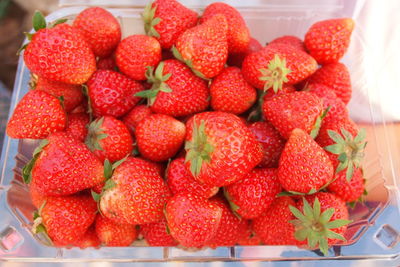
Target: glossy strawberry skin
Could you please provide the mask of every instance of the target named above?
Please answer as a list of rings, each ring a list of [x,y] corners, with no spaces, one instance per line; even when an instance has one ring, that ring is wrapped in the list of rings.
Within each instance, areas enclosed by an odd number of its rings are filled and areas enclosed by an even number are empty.
[[[84,142],[84,141],[88,133],[87,126],[89,122],[89,118],[88,114],[84,113],[71,113],[69,114],[68,115],[68,121],[67,125],[65,129],[65,132],[69,134],[78,140],[82,142]]]
[[[329,192],[333,193],[344,201],[349,202],[357,201],[363,194],[365,189],[364,183],[364,179],[362,171],[360,168],[356,168],[349,183],[346,179],[346,170],[341,171],[335,175],[335,178],[333,182],[329,184],[328,188],[327,188]]]
[[[178,245],[178,242],[168,233],[167,228],[167,222],[165,218],[164,217],[161,221],[153,223],[148,224],[144,224],[140,226],[140,232],[150,246],[174,246]]]
[[[110,55],[114,50],[117,46],[121,38],[121,28],[117,20],[111,13],[104,9],[100,7],[91,7],[86,9],[79,13],[77,17],[74,19],[73,26],[81,31],[85,38],[87,42],[90,46],[95,56],[102,57],[106,57]]]
[[[281,190],[277,175],[277,169],[259,168],[261,169],[252,169],[247,176],[233,184],[232,184],[224,188],[233,209],[236,212],[244,219],[252,219],[261,215],[270,205],[274,201],[275,197]]]
[[[202,247],[216,235],[222,216],[222,209],[218,206],[210,201],[193,193],[180,192],[172,197],[168,202],[165,208],[166,219],[172,236],[182,245],[186,247]]]
[[[306,52],[306,50],[303,41],[299,38],[295,36],[287,35],[276,38],[267,44],[269,45],[266,46],[273,46],[276,44],[284,44],[290,46],[291,46],[302,51]]]
[[[253,227],[251,221],[247,220],[249,221],[246,221],[247,226],[245,230],[242,232],[241,236],[238,241],[238,245],[243,246],[254,246],[261,245],[262,243],[261,238],[257,235],[254,232]]]
[[[99,239],[96,234],[95,230],[93,226],[91,226],[82,237],[73,243],[72,245],[80,248],[83,249],[91,247],[95,247],[96,248],[100,247],[101,243]]]
[[[350,39],[354,26],[354,21],[350,18],[342,18],[338,19],[331,19],[317,22],[310,27],[305,36],[304,42],[311,56],[315,58],[319,64],[325,65],[326,64],[338,62],[346,52],[350,43]]]
[[[264,96],[264,102],[276,96],[283,94],[292,93],[296,91],[295,87],[292,85],[283,85],[281,90],[277,90],[279,91],[275,93],[272,89],[267,90],[267,91]]]
[[[172,194],[176,194],[183,191],[195,193],[205,198],[209,198],[213,196],[218,192],[219,188],[214,186],[203,184],[196,180],[190,172],[186,167],[184,158],[178,158],[171,161],[167,169],[166,176],[166,182],[170,190],[171,190]]]
[[[86,82],[96,69],[96,64],[95,57],[91,49],[78,29],[64,23],[51,28],[42,29],[35,33],[31,41],[26,48],[24,52],[24,61],[30,71],[41,77],[51,80],[73,84],[82,84]]]
[[[107,190],[100,200],[100,210],[105,217],[109,218],[118,223],[141,224],[156,222],[161,220],[163,216],[163,209],[166,202],[170,198],[170,193],[168,188],[161,177],[156,165],[140,158],[128,157],[120,166],[115,169],[111,179],[115,182],[116,186]]]
[[[153,113],[150,108],[146,105],[137,105],[125,115],[122,120],[128,128],[132,136],[134,135],[135,131],[136,128],[139,122]]]
[[[31,201],[32,199],[32,204],[38,209],[40,208],[44,201],[46,201],[47,197],[39,192],[36,187],[38,187],[33,183],[32,182],[29,186],[29,190]]]
[[[313,189],[318,190],[332,180],[334,172],[331,160],[322,148],[306,133],[300,129],[294,129],[286,144],[279,161],[278,174],[279,181],[284,189],[287,191],[293,191],[303,193],[308,193]]]
[[[125,247],[131,245],[136,238],[138,234],[135,225],[127,224],[120,224],[100,215],[97,215],[95,225],[95,230],[97,235],[100,240],[105,246],[120,247]]]
[[[116,63],[120,71],[129,77],[133,79],[138,81],[147,79],[145,75],[147,65],[148,66],[156,66],[161,59],[161,47],[159,43],[155,38],[144,35],[131,35],[120,42],[118,46],[115,54],[116,58]]]
[[[103,170],[103,165],[91,151],[81,142],[69,135],[63,132],[59,132],[51,135],[47,138],[49,142],[43,149],[35,163],[32,170],[32,184],[34,184],[40,194],[50,196],[59,196],[72,194],[91,187],[104,181]]]
[[[242,66],[242,64],[246,56],[251,53],[256,52],[262,49],[262,45],[254,38],[250,38],[249,44],[246,51],[245,52],[235,53],[229,53],[227,63],[230,66],[235,66],[241,68]]]
[[[20,101],[17,105],[10,119],[7,124],[6,133],[12,138],[20,138],[41,139],[45,138],[52,133],[64,130],[66,123],[66,114],[59,100],[46,92],[39,90],[34,90],[28,92]]]
[[[158,162],[167,160],[175,155],[183,144],[186,133],[186,129],[184,124],[170,116],[162,114],[153,114],[142,120],[138,125],[135,133],[137,141],[137,144],[140,154],[147,159]]]
[[[125,114],[139,102],[140,98],[133,95],[138,92],[144,90],[141,84],[128,78],[124,75],[110,70],[97,70],[87,83],[88,91],[94,115],[97,117],[109,115],[115,117],[119,117]]]
[[[229,112],[237,115],[242,113],[249,109],[255,102],[257,97],[257,93],[255,89],[244,79],[239,68],[235,67],[228,67],[223,70],[219,75],[214,78],[210,86],[211,104],[212,109],[216,111],[220,111]]]

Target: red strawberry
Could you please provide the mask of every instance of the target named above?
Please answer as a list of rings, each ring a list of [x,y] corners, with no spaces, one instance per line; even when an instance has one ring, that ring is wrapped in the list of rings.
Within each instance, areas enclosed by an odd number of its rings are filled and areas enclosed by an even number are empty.
[[[225,3],[220,2],[216,2],[211,4],[206,7],[203,13],[200,23],[203,23],[207,21],[217,14],[225,15],[228,25],[227,39],[228,43],[228,49],[229,53],[238,53],[247,51],[250,40],[250,36],[249,31],[243,18],[241,14],[233,7]]]
[[[34,73],[43,78],[56,81],[73,84],[82,84],[86,82],[96,69],[96,64],[95,57],[90,47],[79,30],[67,24],[63,23],[50,28],[46,28],[46,22],[43,16],[40,12],[35,12],[33,24],[36,31],[33,35],[28,38],[32,41],[27,44],[24,53],[24,61],[29,70]]]
[[[167,169],[166,176],[166,181],[170,190],[171,190],[172,194],[176,194],[179,192],[185,191],[189,192],[193,192],[197,194],[202,197],[209,198],[213,196],[218,192],[219,188],[214,186],[203,184],[196,180],[191,173],[187,169],[183,158],[178,158],[171,161]]]
[[[255,102],[257,97],[257,93],[255,89],[249,84],[246,81],[243,77],[239,68],[235,67],[228,67],[223,70],[219,75],[214,78],[212,82],[210,87],[211,101],[211,106],[213,110],[220,111],[229,112],[235,114],[240,114],[244,112],[250,108]]]
[[[135,107],[124,116],[122,120],[128,128],[133,137],[136,128],[139,122],[143,120],[145,118],[152,114],[151,108],[146,105],[136,105]]]
[[[51,95],[46,92],[39,90],[32,90],[27,93],[20,101],[17,105],[7,125],[6,131],[8,136],[12,138],[20,138],[41,139],[45,138],[50,134],[55,132],[64,130],[66,123],[66,114],[61,104],[60,100]]]
[[[88,135],[85,142],[89,148],[102,162],[107,158],[110,162],[114,162],[120,160],[130,154],[133,148],[133,141],[128,129],[122,121],[118,120],[111,116],[104,116],[92,122],[89,126],[88,131]]]
[[[352,92],[351,81],[349,72],[346,66],[339,62],[325,65],[320,68],[311,76],[309,78],[306,82],[310,85],[313,83],[319,83],[325,85],[329,87],[334,91],[338,98],[340,98],[346,105],[350,101]]]
[[[87,42],[90,46],[95,56],[102,57],[106,57],[110,55],[114,50],[117,46],[121,39],[121,28],[117,20],[111,13],[104,9],[100,7],[90,7],[80,12],[73,22],[73,26],[77,28],[81,31],[85,38]]]
[[[305,79],[315,72],[317,68],[317,63],[311,56],[304,52],[291,46],[283,44],[277,44],[271,47],[267,46],[259,51],[248,55],[243,62],[242,71],[244,77],[250,84],[259,89],[264,89],[266,92],[270,87],[276,92],[280,89],[284,83],[291,85],[299,82]]]
[[[202,247],[216,235],[218,230],[223,212],[221,207],[211,201],[199,196],[194,193],[180,192],[172,197],[168,202],[165,208],[166,219],[172,236],[182,245],[186,247]]]
[[[228,55],[228,59],[227,61],[228,65],[233,66],[235,66],[241,68],[242,66],[243,61],[247,55],[251,53],[256,52],[262,49],[262,45],[255,39],[254,38],[250,38],[249,44],[246,51],[245,52],[237,53],[231,53]]]
[[[130,79],[122,74],[109,70],[97,70],[87,84],[90,101],[93,112],[96,117],[110,115],[115,117],[119,117],[125,114],[139,102],[140,98],[136,97],[135,93],[143,90],[143,86],[139,83]]]
[[[34,185],[39,193],[43,195],[54,196],[69,195],[91,187],[104,181],[103,170],[103,165],[91,151],[81,142],[69,135],[63,132],[59,132],[51,135],[38,147],[32,160],[25,168],[28,173],[31,169],[31,177],[28,177],[27,182],[31,179],[32,185]]]
[[[188,29],[193,27],[197,24],[198,16],[196,12],[189,9],[184,6],[177,1],[173,0],[157,0],[147,5],[142,16],[144,21],[146,34],[154,37],[159,41],[162,48],[165,49],[170,49],[177,39],[179,35]]]
[[[264,102],[272,98],[273,97],[283,94],[292,93],[296,91],[295,87],[292,85],[283,85],[281,90],[277,91],[276,93],[272,90],[268,90],[265,94],[263,98],[263,100]]]
[[[127,246],[131,245],[136,238],[138,234],[135,225],[127,224],[120,224],[98,214],[96,218],[95,229],[96,233],[98,237],[103,244],[107,246],[120,247]]]
[[[163,161],[167,160],[175,155],[181,147],[184,141],[186,133],[185,124],[167,115],[161,114],[153,114],[142,120],[138,125],[135,133],[137,141],[138,150],[142,156],[153,161]]]
[[[135,80],[145,80],[146,67],[150,66],[153,67],[157,65],[161,59],[161,47],[159,42],[155,38],[144,35],[132,35],[122,40],[118,46],[115,54],[116,58],[116,63],[120,71],[129,77]]]
[[[166,185],[160,175],[156,165],[139,158],[129,157],[115,169],[110,181],[112,187],[107,189],[101,197],[100,204],[100,209],[103,215],[118,223],[141,224],[156,222],[161,220],[163,216],[163,209],[166,202],[170,198],[170,193]]]
[[[249,220],[248,222],[247,220],[247,225],[246,229],[242,232],[241,236],[238,241],[238,245],[243,246],[256,246],[261,244],[262,242],[260,237],[254,233],[252,225]]]
[[[83,102],[71,111],[69,112],[70,114],[81,113],[87,113],[88,111],[88,105],[87,101],[83,101]]]
[[[79,105],[83,101],[84,97],[82,91],[82,86],[69,84],[58,82],[53,81],[43,78],[39,77],[36,83],[35,89],[45,91],[50,94],[58,98],[63,97],[63,102],[66,112],[69,112]]]
[[[273,46],[276,44],[284,44],[290,46],[291,46],[302,51],[306,52],[306,50],[303,41],[299,38],[295,36],[287,35],[276,38],[266,45],[269,46]]]
[[[285,144],[285,140],[281,136],[277,130],[269,122],[257,122],[253,123],[248,126],[255,136],[258,142],[261,144],[263,153],[263,158],[259,165],[261,167],[268,167],[272,168],[277,167],[280,156]]]
[[[176,117],[186,116],[195,113],[203,111],[207,109],[209,101],[209,90],[206,82],[192,73],[190,69],[182,63],[177,60],[172,59],[161,62],[153,75],[153,69],[150,69],[147,74],[148,82],[152,84],[151,89],[141,92],[135,95],[148,98],[152,111],[156,113],[160,113]]]
[[[95,219],[97,209],[96,204],[90,195],[84,194],[75,195],[58,197],[49,197],[45,203],[44,207],[40,210],[38,215],[34,219],[34,225],[32,231],[36,233],[40,232],[43,228],[41,224],[42,222],[48,235],[52,240],[56,246],[64,246],[73,244],[84,236],[86,232]]]
[[[313,140],[311,136],[306,133],[302,130],[297,128],[293,130],[286,144],[279,161],[278,175],[279,181],[285,190],[303,193],[307,193],[318,190],[332,180],[333,176],[333,166],[328,156],[322,148]]]
[[[275,199],[266,211],[260,216],[254,219],[252,223],[253,228],[256,235],[260,237],[263,243],[267,245],[294,245],[298,243],[294,235],[295,230],[294,226],[289,222],[295,218],[289,208],[289,206],[294,206],[296,205],[295,201],[291,198],[287,196],[283,196]]]
[[[168,228],[166,219],[164,217],[161,221],[153,223],[145,224],[141,225],[140,227],[141,233],[147,242],[150,246],[174,246],[178,245],[178,243],[171,235]]]
[[[47,196],[41,194],[37,189],[35,184],[31,183],[29,186],[29,191],[32,202],[33,205],[38,209],[40,208],[44,201],[45,202],[47,198]]]
[[[78,140],[82,142],[84,142],[88,132],[87,126],[89,123],[89,118],[88,114],[84,113],[70,113],[68,116],[68,121],[66,129],[65,127],[65,132],[69,134]]]
[[[229,113],[219,112],[205,112],[196,114],[186,123],[187,127],[186,143],[185,145],[187,166],[196,179],[204,183],[215,186],[224,186],[235,182],[241,179],[260,162],[263,156],[260,146],[255,137],[239,117]]]
[[[284,138],[288,139],[293,129],[299,128],[310,134],[311,132],[314,137],[318,132],[318,125],[317,121],[318,117],[322,115],[323,109],[323,103],[321,99],[312,93],[308,92],[294,92],[292,93],[279,95],[264,102],[262,109],[266,119],[271,122]]]
[[[346,52],[350,43],[350,39],[355,23],[351,18],[340,18],[338,19],[331,19],[317,22],[310,27],[305,36],[304,42],[311,56],[315,58],[320,65],[338,62]]]
[[[228,53],[228,46],[227,37],[228,25],[227,20],[224,15],[218,14],[213,17],[202,24],[194,27],[187,30],[179,36],[173,48],[174,57],[184,62],[193,70],[195,74],[203,78],[212,78],[219,74],[223,69],[227,59]]]
[[[235,183],[225,187],[225,194],[231,206],[232,210],[241,216],[242,218],[249,219],[255,218],[259,216],[268,208],[275,198],[276,195],[281,191],[281,187],[278,181],[276,169],[269,169],[266,168],[262,169],[255,169],[249,172],[249,174]]]
[[[90,247],[100,247],[101,243],[99,239],[96,234],[94,227],[90,227],[83,236],[79,240],[75,241],[72,245],[78,247],[82,249]]]
[[[335,178],[332,183],[330,183],[328,187],[328,191],[333,193],[344,201],[349,202],[353,202],[358,200],[363,194],[365,190],[363,173],[361,169],[357,167],[354,172],[350,181],[347,181],[346,176],[346,170],[341,171],[335,175]]]
[[[107,70],[115,70],[116,68],[116,64],[114,56],[113,55],[105,58],[102,58],[98,59],[97,64],[97,69],[100,70],[100,69]]]

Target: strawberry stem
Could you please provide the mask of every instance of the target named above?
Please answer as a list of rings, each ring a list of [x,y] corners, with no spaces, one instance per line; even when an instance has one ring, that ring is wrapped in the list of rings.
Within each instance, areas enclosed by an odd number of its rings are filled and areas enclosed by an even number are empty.
[[[85,143],[91,151],[98,150],[103,150],[103,149],[100,144],[99,141],[107,137],[108,135],[104,133],[104,131],[101,127],[104,121],[104,117],[99,118],[101,119],[97,119],[93,121],[93,122],[89,124],[88,133],[87,137],[86,138]]]
[[[144,27],[145,31],[148,36],[152,36],[158,38],[160,37],[160,34],[155,30],[154,26],[158,24],[161,20],[162,19],[158,17],[154,18],[157,7],[155,4],[153,8],[153,2],[151,2],[146,5],[143,13],[142,14],[142,19],[144,23]]]
[[[290,69],[286,68],[286,60],[285,58],[281,59],[277,54],[275,54],[274,59],[270,61],[267,67],[268,68],[263,68],[258,70],[262,73],[262,76],[258,79],[265,82],[264,87],[264,91],[266,91],[272,88],[276,94],[279,90],[281,90],[284,83],[288,82],[288,80],[287,76],[291,71]]]

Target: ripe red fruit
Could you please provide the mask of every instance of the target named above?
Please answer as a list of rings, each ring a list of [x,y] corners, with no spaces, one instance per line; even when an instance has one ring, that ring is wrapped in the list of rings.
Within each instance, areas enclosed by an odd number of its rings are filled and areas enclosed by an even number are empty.
[[[150,246],[174,246],[178,245],[178,243],[171,235],[168,228],[166,219],[164,217],[161,221],[153,223],[145,224],[141,225],[140,228],[140,232],[143,236],[144,238]]]
[[[201,18],[200,23],[203,23],[207,21],[217,14],[221,14],[225,16],[228,26],[227,38],[228,44],[228,49],[229,53],[238,53],[247,51],[250,40],[250,36],[249,31],[243,18],[241,14],[233,7],[225,3],[220,2],[216,2],[211,4],[206,7]]]
[[[205,112],[194,115],[186,124],[187,128],[186,143],[185,145],[187,166],[196,179],[207,184],[219,187],[234,183],[242,178],[261,161],[263,155],[260,146],[255,137],[239,117],[229,113],[219,112]]]
[[[118,46],[115,54],[116,58],[116,63],[120,71],[129,77],[133,79],[138,81],[147,79],[146,78],[145,74],[147,66],[154,67],[158,64],[161,59],[161,47],[159,42],[154,38],[149,36],[143,35],[131,35],[120,42]]]
[[[100,70],[100,69],[107,70],[114,70],[116,69],[116,65],[114,56],[113,55],[105,58],[101,58],[97,60],[97,69]]]
[[[111,116],[104,116],[94,121],[90,124],[88,130],[88,134],[85,143],[89,148],[102,162],[107,158],[110,162],[114,162],[120,160],[130,154],[133,148],[133,140],[126,125],[122,121],[118,120]]]
[[[127,246],[131,245],[136,238],[138,234],[135,225],[129,224],[120,224],[113,221],[101,215],[97,215],[95,225],[95,230],[97,235],[101,242],[106,246],[120,247]]]
[[[323,103],[321,99],[312,93],[302,91],[304,92],[295,92],[287,94],[283,94],[270,99],[264,102],[262,107],[265,118],[274,125],[283,137],[288,139],[293,129],[300,128],[309,134],[312,133],[314,137],[318,132],[319,125],[316,125],[318,117],[322,115],[323,109]]]
[[[172,194],[176,194],[183,191],[195,193],[202,197],[209,198],[213,196],[218,192],[219,188],[214,186],[203,184],[196,180],[190,172],[186,167],[184,160],[184,158],[178,158],[171,161],[168,166],[166,173],[166,182],[168,186],[172,193]]]
[[[230,66],[235,66],[241,68],[242,66],[242,64],[246,56],[251,53],[256,52],[262,49],[262,45],[255,39],[251,37],[247,48],[245,52],[237,53],[229,53],[227,63]]]
[[[45,138],[50,134],[55,132],[64,130],[66,123],[66,114],[61,104],[60,100],[51,95],[46,92],[39,90],[32,90],[27,93],[20,101],[17,105],[9,121],[8,120],[6,131],[8,136],[12,138],[20,138],[41,139]]]
[[[35,184],[31,183],[29,186],[29,191],[32,202],[33,205],[38,209],[40,208],[44,201],[46,201],[47,197],[48,196],[43,195],[39,192],[38,191]]]
[[[185,124],[177,120],[170,116],[162,114],[153,114],[142,120],[137,126],[135,134],[139,151],[142,156],[156,162],[167,160],[175,155],[183,144],[185,138],[186,132]]]
[[[106,57],[110,55],[114,50],[117,46],[121,38],[121,28],[117,20],[111,13],[104,9],[100,7],[91,7],[84,10],[78,14],[73,23],[73,26],[81,31],[85,38],[87,42],[90,46],[95,56],[102,57]]]
[[[328,191],[333,193],[344,201],[349,202],[353,202],[359,200],[365,191],[364,180],[362,169],[358,168],[354,170],[354,172],[350,181],[347,181],[346,176],[346,170],[341,171],[335,175],[335,178],[332,183],[330,183],[328,187]]]
[[[328,156],[325,152],[312,138],[312,137],[300,129],[294,129],[287,142],[280,158],[278,170],[278,175],[279,181],[285,190],[303,193],[315,192],[332,180],[334,170],[331,162]]]
[[[315,58],[320,65],[338,62],[346,52],[350,43],[350,39],[355,23],[351,18],[340,18],[338,19],[331,19],[317,22],[310,27],[305,36],[304,42],[311,56]]]
[[[122,120],[128,128],[132,136],[134,136],[135,130],[139,122],[143,120],[145,118],[152,114],[152,112],[149,106],[145,105],[136,105],[135,107],[124,116]]]
[[[265,94],[263,98],[263,100],[264,102],[272,98],[273,97],[283,94],[292,93],[296,91],[296,88],[292,85],[286,85],[286,84],[282,86],[282,89],[276,92],[275,92],[272,90],[268,90]]]
[[[78,140],[82,142],[84,142],[88,132],[87,126],[89,123],[89,115],[85,113],[72,113],[68,114],[68,121],[65,130],[66,133],[69,134]]]
[[[243,246],[256,246],[261,244],[262,242],[260,237],[254,233],[252,223],[251,225],[251,221],[246,221],[247,226],[243,232],[242,232],[241,236],[238,241],[238,245]]]
[[[229,112],[235,114],[240,114],[244,112],[250,108],[255,102],[257,97],[257,93],[255,89],[244,79],[239,68],[235,67],[228,67],[223,70],[219,75],[214,78],[210,86],[211,104],[212,109],[216,111],[220,111]]]
[[[92,247],[100,247],[101,243],[99,239],[96,234],[95,230],[93,226],[91,226],[82,237],[73,243],[72,245],[78,247],[82,249]]]
[[[151,223],[156,222],[161,220],[163,216],[163,209],[166,202],[170,196],[169,190],[160,175],[157,165],[139,158],[129,157],[115,169],[110,181],[111,187],[105,191],[100,200],[100,210],[104,216],[118,223],[139,224]]]
[[[232,210],[238,214],[243,218],[248,219],[252,219],[258,217],[268,208],[275,198],[276,195],[281,191],[281,187],[278,181],[277,170],[264,168],[265,169],[254,169],[246,176],[242,179],[226,187],[225,188],[225,194],[231,206]]]
[[[223,212],[221,207],[210,201],[193,193],[181,192],[172,197],[168,202],[165,208],[166,219],[172,236],[182,245],[186,247],[202,247],[214,237],[218,230]]]
[[[114,71],[108,70],[98,70],[93,75],[87,84],[88,88],[88,94],[93,112],[96,117],[110,115],[115,117],[119,117],[125,114],[139,102],[140,98],[135,96],[136,93],[143,90],[143,86],[139,83],[130,79],[124,75]]]
[[[187,30],[179,36],[173,48],[174,56],[181,61],[185,62],[193,71],[197,75],[203,78],[212,78],[219,74],[223,69],[227,59],[228,53],[228,46],[227,37],[228,25],[227,20],[224,15],[218,14],[213,17],[202,24],[194,27]]]
[[[145,26],[145,30],[147,35],[155,37],[159,41],[162,48],[165,49],[170,49],[176,41],[179,35],[188,29],[194,27],[197,23],[198,19],[198,15],[196,12],[189,9],[184,6],[177,1],[173,0],[157,0],[147,5],[142,16]]]
[[[299,38],[295,36],[290,35],[286,35],[277,38],[268,43],[267,46],[273,46],[276,44],[284,44],[290,46],[291,46],[302,51],[306,52],[306,50],[303,41]]]

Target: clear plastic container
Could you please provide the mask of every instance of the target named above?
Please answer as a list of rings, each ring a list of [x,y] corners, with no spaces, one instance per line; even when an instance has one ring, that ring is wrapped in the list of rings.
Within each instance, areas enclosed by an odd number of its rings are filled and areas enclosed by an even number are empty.
[[[30,201],[28,190],[21,178],[21,170],[25,163],[31,158],[32,152],[38,142],[33,140],[15,140],[5,137],[0,166],[0,259],[12,261],[88,261],[99,260],[123,262],[139,261],[154,262],[179,261],[272,261],[319,260],[396,259],[400,255],[399,234],[400,213],[399,208],[399,194],[396,184],[396,178],[399,168],[399,152],[396,148],[395,123],[385,121],[380,105],[373,105],[368,96],[373,88],[364,82],[365,74],[360,67],[363,63],[364,55],[368,52],[363,36],[363,29],[356,27],[349,52],[342,61],[350,68],[354,89],[353,102],[366,97],[368,101],[363,106],[363,120],[359,120],[357,115],[353,116],[359,126],[367,128],[368,138],[364,168],[369,194],[364,204],[359,204],[350,211],[353,222],[346,233],[347,242],[335,246],[329,250],[329,256],[325,257],[317,253],[292,246],[250,246],[222,247],[215,249],[205,249],[197,251],[186,251],[178,248],[137,246],[122,248],[104,247],[100,249],[58,248],[47,246],[41,238],[31,234],[33,206]],[[236,5],[245,18],[253,36],[263,43],[279,36],[291,34],[302,37],[310,25],[319,20],[337,17],[352,17],[357,21],[358,15],[364,5],[364,1],[342,1],[338,0],[324,1],[275,1],[232,1],[231,4]],[[103,4],[117,17],[122,26],[124,37],[137,33],[144,33],[140,17],[144,2],[131,7],[127,1],[92,1],[85,4]],[[28,90],[29,72],[20,56],[20,59],[11,106],[11,112],[17,103]],[[46,20],[51,21],[65,17],[71,19],[85,7],[74,6],[77,1],[64,0],[65,7],[49,15]],[[188,6],[199,11],[211,1],[181,1]],[[380,102],[375,97],[373,102]],[[350,105],[357,107],[357,102]]]

